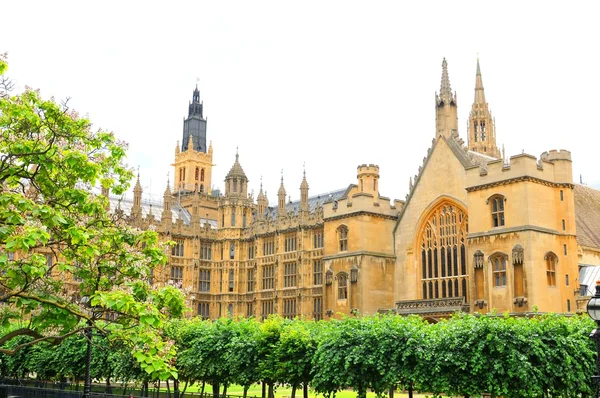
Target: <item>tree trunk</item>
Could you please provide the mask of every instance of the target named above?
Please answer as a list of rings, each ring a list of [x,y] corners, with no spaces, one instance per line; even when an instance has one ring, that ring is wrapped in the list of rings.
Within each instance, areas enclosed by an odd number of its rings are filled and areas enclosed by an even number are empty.
[[[274,389],[273,382],[269,382],[268,385],[268,398],[274,398]]]
[[[262,393],[261,398],[266,398],[266,384],[263,380],[262,382]]]
[[[249,385],[245,385],[244,387],[243,394],[243,398],[247,398],[247,393],[250,386]]]
[[[171,393],[169,380],[168,378],[166,382],[167,388],[168,397],[171,398]],[[160,387],[160,384],[159,385]]]
[[[389,398],[394,398],[394,388],[393,386],[389,388],[389,394],[388,392]]]
[[[205,389],[205,381],[202,382],[201,393],[201,397],[205,396],[204,395]]]
[[[227,391],[228,385],[226,384],[224,384],[223,393],[223,397],[226,397],[227,395]]]
[[[106,394],[112,394],[112,388],[110,380],[110,376],[109,375],[106,379],[106,381],[105,390]]]
[[[296,394],[296,391],[297,385],[295,384],[292,385],[291,398],[295,398]]]
[[[213,393],[213,398],[219,398],[219,393],[220,387],[219,383],[215,383],[212,385]]]
[[[143,383],[143,392],[142,397],[148,397],[149,395],[149,384],[148,380],[145,380]]]
[[[413,398],[413,387],[412,383],[409,384],[408,393],[408,398]]]
[[[309,393],[308,388],[308,382],[304,382],[303,385],[303,398],[309,398],[308,393]]]
[[[178,379],[174,379],[173,384],[173,394],[174,398],[179,398],[180,396],[179,384],[179,380]]]

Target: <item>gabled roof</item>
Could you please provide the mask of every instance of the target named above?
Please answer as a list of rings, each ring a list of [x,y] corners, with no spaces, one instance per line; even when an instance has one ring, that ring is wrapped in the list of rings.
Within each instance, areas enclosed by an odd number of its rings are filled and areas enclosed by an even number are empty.
[[[575,215],[576,223],[577,242],[582,246],[595,248],[600,250],[600,191],[583,185],[576,184],[574,188]]]

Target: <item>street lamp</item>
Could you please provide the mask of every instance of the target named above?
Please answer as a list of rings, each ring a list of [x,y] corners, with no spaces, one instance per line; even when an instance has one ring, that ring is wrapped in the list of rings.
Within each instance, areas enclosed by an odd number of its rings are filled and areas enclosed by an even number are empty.
[[[597,323],[597,328],[595,328],[589,336],[589,338],[595,341],[597,350],[596,369],[596,375],[593,376],[592,379],[596,384],[596,388],[595,397],[600,398],[600,329],[600,279],[596,284],[596,288],[594,296],[590,299],[587,305],[587,312],[590,317]]]

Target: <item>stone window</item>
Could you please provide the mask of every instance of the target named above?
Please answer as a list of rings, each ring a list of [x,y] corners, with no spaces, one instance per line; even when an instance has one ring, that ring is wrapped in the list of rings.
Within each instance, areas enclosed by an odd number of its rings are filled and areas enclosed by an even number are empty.
[[[179,266],[172,266],[171,269],[171,281],[174,283],[181,284],[183,280],[183,267]]]
[[[231,218],[231,226],[234,227],[235,227],[236,223],[236,215],[235,210],[232,209]]]
[[[249,317],[253,317],[254,315],[254,303],[252,302],[248,302],[246,305],[246,316]]]
[[[265,300],[263,301],[262,302],[262,315],[263,319],[267,318],[268,316],[269,315],[274,313],[274,300]]]
[[[564,201],[564,194],[563,190],[560,190],[560,200],[563,201]]]
[[[200,259],[203,260],[210,260],[212,255],[211,250],[211,243],[209,242],[201,242],[200,247]]]
[[[338,285],[338,299],[340,300],[344,300],[348,298],[348,278],[347,274],[343,273],[339,273],[337,277]]]
[[[208,302],[199,302],[198,304],[197,315],[203,319],[208,319],[210,315],[209,306],[210,308],[210,303]]]
[[[558,258],[554,253],[551,252],[546,254],[544,259],[546,264],[547,282],[548,286],[556,286],[556,272],[557,268]]]
[[[237,179],[234,179],[233,182],[233,191],[234,193],[237,192]]]
[[[199,180],[199,176],[200,170],[199,172],[199,167],[196,167],[195,170],[195,179],[196,181]]]
[[[323,281],[322,277],[323,275],[323,268],[322,261],[320,260],[314,260],[313,263],[313,285],[322,285]]]
[[[200,176],[200,181],[203,182],[204,182],[205,174],[204,169],[201,169]]]
[[[566,224],[564,219],[562,219],[562,229],[563,231],[566,230]]]
[[[504,206],[505,199],[502,195],[497,195],[490,199],[491,203],[492,221],[492,227],[500,227],[505,225]]]
[[[253,269],[251,269],[247,271],[247,292],[253,292],[255,288],[255,270]]]
[[[175,239],[175,244],[172,248],[172,256],[179,257],[183,257],[184,255],[184,241],[179,239]]]
[[[505,287],[507,283],[506,272],[506,266],[507,260],[506,256],[502,255],[496,255],[490,259],[492,264],[493,284],[494,287]]]
[[[338,228],[339,246],[339,250],[340,252],[347,251],[348,249],[348,227],[344,225],[343,225]]]
[[[314,298],[313,299],[313,317],[315,321],[319,321],[319,320],[323,319],[322,302],[322,297],[316,297]]]
[[[262,289],[265,290],[274,289],[274,285],[275,267],[274,265],[268,265],[263,267],[262,284]]]
[[[273,255],[275,251],[275,242],[273,237],[265,239],[265,240],[263,244],[263,255],[265,256],[269,255]]]
[[[230,245],[230,258],[232,261],[235,257],[235,245],[236,244],[232,243]]]
[[[234,271],[231,269],[229,272],[229,287],[228,291],[231,292],[235,291],[234,290]]]
[[[254,259],[255,257],[255,248],[254,244],[250,243],[248,247],[248,259]]]
[[[201,292],[210,292],[211,271],[208,269],[201,269],[199,272],[199,278],[198,291]]]
[[[432,210],[421,230],[419,237],[422,299],[461,297],[467,298],[467,282],[468,276],[466,266],[467,256],[465,243],[467,234],[468,222],[466,213],[450,201],[445,201]]]
[[[293,319],[296,315],[296,309],[297,303],[295,298],[288,298],[283,300],[283,316],[284,318]]]
[[[296,287],[297,285],[297,264],[295,263],[285,263],[284,266],[284,288],[292,287]]]
[[[246,209],[243,210],[242,221],[242,228],[246,228],[247,224],[247,216]]]
[[[284,251],[287,252],[296,251],[297,247],[296,243],[297,243],[296,235],[294,234],[289,234],[285,236],[284,243]]]
[[[202,193],[204,192],[204,184],[200,184],[200,187],[199,192]]]
[[[320,230],[315,230],[313,233],[313,248],[315,249],[324,247],[324,239],[323,230],[319,229]]]

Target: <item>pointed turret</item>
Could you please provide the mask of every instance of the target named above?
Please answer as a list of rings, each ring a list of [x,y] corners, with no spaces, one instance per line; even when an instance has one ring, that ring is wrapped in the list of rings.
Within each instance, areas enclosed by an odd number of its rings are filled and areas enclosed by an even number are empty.
[[[131,214],[132,218],[139,220],[142,216],[141,201],[142,192],[143,192],[140,181],[139,168],[138,170],[137,179],[136,183],[134,187],[134,199]]]
[[[167,185],[163,195],[163,208],[161,220],[166,223],[170,225],[172,222],[172,212],[171,214],[172,197],[170,187],[170,182],[168,178],[167,183]]]
[[[187,149],[189,151],[194,151],[193,139],[193,135],[190,135],[189,137]]]
[[[284,187],[283,176],[283,171],[282,169],[281,182],[280,187],[278,193],[278,208],[277,212],[279,217],[287,215],[286,204],[286,192]]]
[[[177,141],[175,151],[175,155],[178,155],[180,152],[180,144],[178,139]]]
[[[239,154],[236,149],[236,154],[235,161],[233,165],[227,175],[225,179],[225,193],[226,197],[232,196],[247,197],[247,189],[248,179],[239,162]]]
[[[308,196],[309,186],[307,182],[306,175],[306,171],[304,168],[303,175],[303,179],[300,186],[301,199],[300,204],[300,210],[306,212],[310,211],[309,210]]]
[[[447,138],[452,137],[458,137],[457,101],[456,94],[453,95],[451,89],[446,59],[444,57],[442,64],[442,75],[439,95],[436,93],[435,97],[436,101],[436,138],[441,135]]]
[[[257,199],[257,218],[259,219],[263,219],[265,214],[266,209],[268,206],[268,200],[266,194],[267,193],[263,193],[262,175],[261,177],[260,190]]]
[[[480,65],[478,57],[477,62],[474,101],[470,115],[469,114],[468,129],[469,133],[468,144],[469,149],[473,151],[497,158],[502,156],[500,151],[496,143],[496,139],[495,122],[485,98]]]

